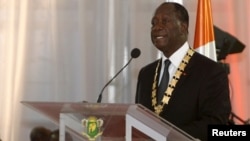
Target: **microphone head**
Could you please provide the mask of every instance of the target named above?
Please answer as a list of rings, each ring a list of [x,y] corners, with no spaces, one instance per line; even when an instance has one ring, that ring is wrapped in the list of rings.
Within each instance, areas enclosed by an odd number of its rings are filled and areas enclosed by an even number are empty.
[[[131,52],[131,56],[132,58],[136,58],[140,56],[141,51],[137,48],[134,48]]]

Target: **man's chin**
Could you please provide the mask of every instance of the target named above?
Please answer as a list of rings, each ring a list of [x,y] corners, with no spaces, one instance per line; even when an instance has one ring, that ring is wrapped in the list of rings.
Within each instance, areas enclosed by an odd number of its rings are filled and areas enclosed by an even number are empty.
[[[155,44],[155,46],[158,50],[163,51],[165,47],[165,46],[157,44]]]

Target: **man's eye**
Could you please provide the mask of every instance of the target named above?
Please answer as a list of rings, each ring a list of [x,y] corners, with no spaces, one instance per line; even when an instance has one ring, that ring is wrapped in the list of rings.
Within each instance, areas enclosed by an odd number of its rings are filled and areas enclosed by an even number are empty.
[[[163,20],[162,23],[165,24],[169,23],[171,21],[167,19],[165,20]]]
[[[155,23],[150,24],[153,26],[151,27],[155,26]]]
[[[151,24],[151,25],[155,25],[157,22],[156,21],[152,21]]]

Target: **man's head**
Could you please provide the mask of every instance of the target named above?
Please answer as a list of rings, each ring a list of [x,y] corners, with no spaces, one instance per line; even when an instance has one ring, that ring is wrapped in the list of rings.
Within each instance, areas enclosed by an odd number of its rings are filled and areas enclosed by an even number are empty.
[[[30,141],[49,141],[50,137],[51,130],[48,129],[44,127],[36,127],[34,128],[33,128],[30,134]]]
[[[152,23],[151,34],[151,38],[153,43],[157,48],[158,49],[163,52],[166,57],[169,57],[184,44],[187,40],[188,36],[189,16],[187,10],[181,5],[177,3],[169,2],[164,2],[157,8],[151,22]]]
[[[55,129],[57,130],[52,131],[50,135],[50,140],[48,141],[59,141],[60,132],[59,129]],[[73,141],[73,139],[71,135],[67,132],[65,134],[65,141]]]

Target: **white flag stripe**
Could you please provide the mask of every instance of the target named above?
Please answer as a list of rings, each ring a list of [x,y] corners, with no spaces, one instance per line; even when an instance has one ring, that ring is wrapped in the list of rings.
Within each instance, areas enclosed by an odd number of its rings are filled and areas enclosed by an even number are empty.
[[[206,43],[206,44],[199,47],[195,49],[196,51],[204,55],[213,60],[217,62],[217,59],[215,47],[215,41],[213,41]]]

